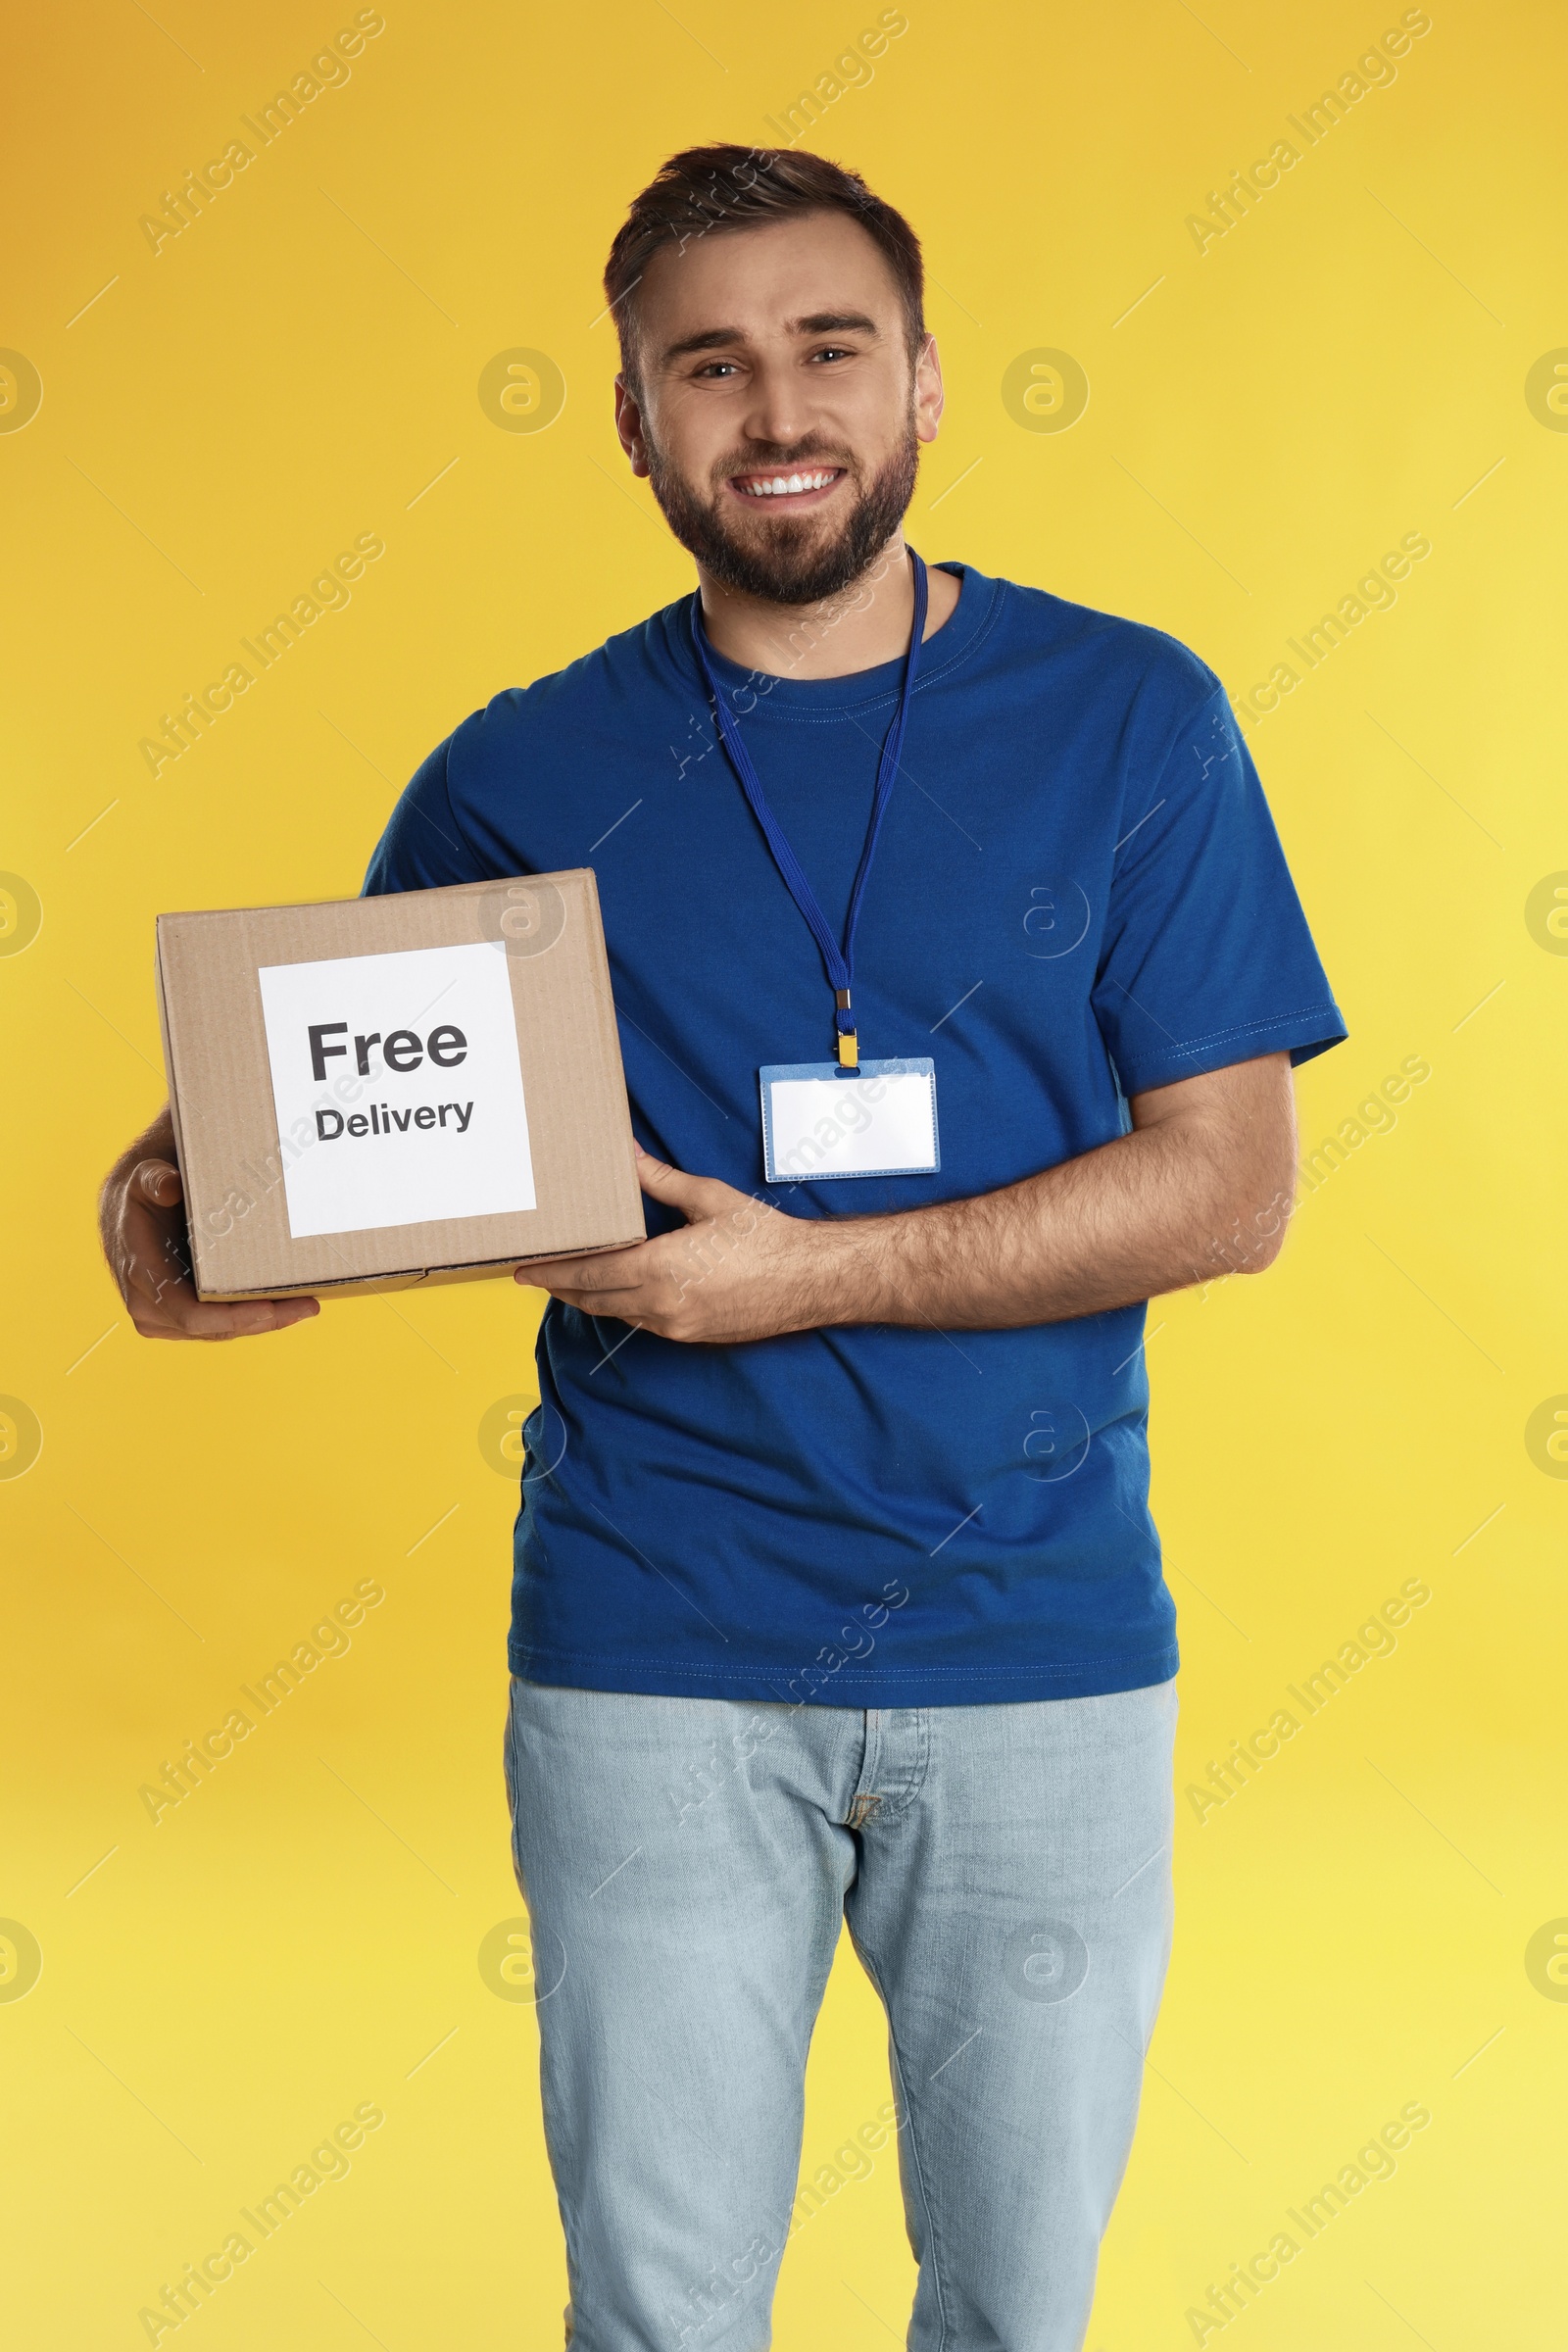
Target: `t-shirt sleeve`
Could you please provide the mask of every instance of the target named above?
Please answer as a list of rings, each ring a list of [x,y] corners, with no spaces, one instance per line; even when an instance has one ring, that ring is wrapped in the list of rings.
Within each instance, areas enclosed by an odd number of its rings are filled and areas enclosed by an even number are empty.
[[[1126,1096],[1283,1050],[1299,1065],[1348,1035],[1315,948],[1253,763],[1221,689],[1183,727],[1152,785],[1128,795],[1114,859],[1102,952],[1093,998],[1098,1022]]]
[[[489,873],[467,840],[454,811],[448,767],[454,740],[450,737],[425,759],[399,799],[368,865],[361,896],[400,893],[486,879]]]

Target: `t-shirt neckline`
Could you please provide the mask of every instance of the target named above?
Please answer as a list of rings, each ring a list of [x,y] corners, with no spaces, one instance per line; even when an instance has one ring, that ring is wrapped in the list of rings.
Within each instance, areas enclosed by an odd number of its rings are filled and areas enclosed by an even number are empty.
[[[865,669],[823,679],[794,679],[777,673],[757,671],[735,662],[710,646],[708,655],[720,685],[735,693],[736,706],[748,718],[762,713],[825,715],[832,711],[856,710],[897,694],[903,682],[906,654]],[[914,688],[917,694],[964,659],[988,619],[1000,583],[957,562],[946,561],[934,565],[959,578],[959,602],[944,626],[925,642]],[[686,665],[702,683],[693,635],[698,590],[675,607],[679,642]]]

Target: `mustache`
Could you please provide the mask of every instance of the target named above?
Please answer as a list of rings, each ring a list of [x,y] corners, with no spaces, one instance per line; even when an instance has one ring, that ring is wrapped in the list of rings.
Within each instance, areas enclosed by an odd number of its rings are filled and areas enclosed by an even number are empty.
[[[714,482],[724,482],[740,474],[787,469],[796,471],[804,465],[830,466],[855,475],[857,470],[854,460],[845,453],[824,447],[814,435],[793,444],[754,442],[720,462],[713,469]]]

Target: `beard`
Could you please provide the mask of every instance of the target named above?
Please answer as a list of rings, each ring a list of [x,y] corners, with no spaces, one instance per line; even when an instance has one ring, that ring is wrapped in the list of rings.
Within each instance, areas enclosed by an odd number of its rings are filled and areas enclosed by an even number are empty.
[[[816,604],[842,594],[886,547],[909,507],[916,481],[919,445],[912,413],[896,453],[868,480],[850,457],[823,449],[811,436],[793,446],[755,444],[735,454],[714,469],[712,493],[701,496],[644,431],[650,486],[675,537],[718,583],[735,592],[791,608]],[[756,501],[757,514],[739,507],[728,478],[742,472],[797,471],[806,466],[841,466],[854,498],[846,515],[825,538],[815,514],[797,517],[769,516],[763,500]]]

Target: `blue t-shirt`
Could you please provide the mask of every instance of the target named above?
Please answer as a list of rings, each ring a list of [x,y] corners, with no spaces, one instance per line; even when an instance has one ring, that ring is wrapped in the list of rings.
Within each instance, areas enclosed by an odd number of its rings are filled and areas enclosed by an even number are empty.
[[[1281,1049],[1298,1063],[1346,1037],[1252,765],[1215,677],[1194,655],[1159,632],[955,565],[962,587],[956,612],[924,646],[902,760],[858,927],[855,1001],[862,1057],[933,1057],[943,1158],[939,1174],[764,1185],[758,1068],[829,1059],[833,1001],[820,956],[714,734],[684,599],[553,676],[499,695],[427,758],[397,806],[365,883],[378,894],[590,864],[598,876],[635,1134],[647,1151],[811,1218],[886,1212],[983,1194],[1093,1150],[1128,1129],[1127,1096]],[[887,1707],[1073,1696],[1149,1686],[1175,1673],[1174,1611],[1150,1512],[1143,1305],[1001,1332],[857,1325],[734,1346],[682,1345],[551,1301],[537,1340],[541,1405],[527,1422],[509,1658],[514,1674],[544,1683],[627,1691]],[[713,657],[766,792],[834,929],[841,931],[904,662],[813,682],[750,673]],[[652,1233],[682,1222],[650,1201]]]

